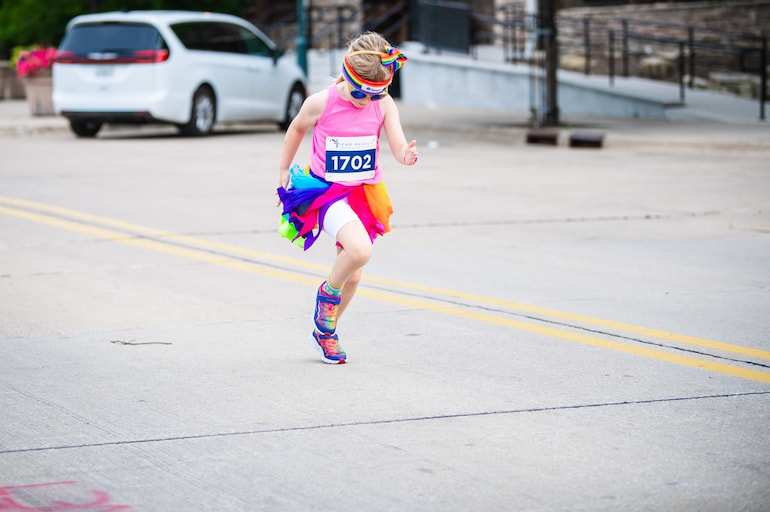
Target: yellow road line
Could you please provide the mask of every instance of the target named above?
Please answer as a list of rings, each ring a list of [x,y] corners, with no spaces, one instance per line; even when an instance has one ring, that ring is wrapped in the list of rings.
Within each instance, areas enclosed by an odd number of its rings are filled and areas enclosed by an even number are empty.
[[[557,319],[580,323],[657,339],[706,348],[761,359],[770,360],[770,351],[685,335],[609,320],[592,317],[483,296],[389,279],[365,274],[365,281],[417,291],[443,297],[449,297]],[[143,234],[147,234],[183,243],[280,263],[296,268],[305,268],[326,273],[329,267],[303,260],[222,243],[215,242],[94,215],[78,211],[37,202],[0,195],[0,201],[26,208],[34,209]]]
[[[128,222],[98,216],[74,210],[16,198],[0,195],[0,202],[40,211],[47,212],[115,228],[129,231],[139,234],[150,235],[176,241],[181,243],[225,251],[236,254],[259,258],[264,260],[273,261],[295,266],[328,272],[329,268],[325,266],[305,261],[232,245],[215,242],[170,232]]]
[[[248,272],[309,285],[317,285],[317,279],[313,277],[263,266],[197,250],[168,244],[144,238],[140,238],[109,230],[88,225],[52,217],[37,213],[24,211],[0,206],[0,214],[11,216],[66,230],[90,235],[115,242],[189,259],[235,270]]]
[[[442,313],[486,323],[512,328],[555,338],[597,347],[609,349],[668,362],[770,384],[770,374],[720,363],[707,361],[695,358],[633,345],[629,345],[579,333],[525,322],[476,311],[468,310],[453,306],[433,303],[423,300],[394,295],[390,293],[361,288],[357,294],[387,302]]]
[[[377,300],[469,319],[477,321],[517,329],[546,336],[631,354],[765,383],[770,383],[770,374],[729,365],[608,340],[584,334],[516,320],[463,308],[361,287],[358,294]],[[11,216],[70,231],[78,232],[120,243],[239,271],[259,274],[279,279],[315,286],[316,278],[209,253],[196,249],[182,247],[42,214],[18,209],[0,206],[0,214]],[[603,326],[647,335],[662,334],[669,337],[653,336],[694,344],[747,355],[768,353],[765,351],[665,332],[601,319],[597,319],[479,296],[385,279],[368,277],[372,281],[448,296],[575,321]],[[38,209],[138,232],[143,232],[203,247],[216,248],[263,258],[290,264],[293,259],[185,236],[61,208],[0,196],[0,201]]]
[[[548,317],[602,327],[616,331],[627,332],[643,336],[728,352],[763,359],[770,359],[770,351],[737,345],[685,335],[609,320],[591,317],[514,302],[450,290],[397,281],[384,278],[366,276],[369,280],[383,284],[410,289],[436,295],[445,296],[496,306],[507,309],[525,312]]]

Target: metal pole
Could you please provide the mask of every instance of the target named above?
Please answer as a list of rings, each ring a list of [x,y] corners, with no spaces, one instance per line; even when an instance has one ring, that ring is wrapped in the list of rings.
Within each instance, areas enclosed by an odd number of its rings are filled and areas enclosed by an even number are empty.
[[[767,95],[767,36],[763,35],[762,39],[761,54],[760,60],[761,66],[760,99],[760,120],[765,121],[765,103]]]
[[[559,110],[557,97],[558,85],[557,73],[558,67],[557,27],[555,21],[555,13],[556,9],[554,0],[540,0],[539,5],[540,32],[543,36],[545,59],[545,76],[546,114],[544,122],[545,126],[558,126],[559,122]]]
[[[591,19],[587,15],[583,20],[583,60],[585,60],[585,67],[584,71],[587,76],[591,74]]]
[[[504,62],[512,62],[513,58],[512,56],[513,52],[509,50],[510,46],[511,39],[512,23],[512,15],[510,9],[504,9],[503,12],[504,19],[503,28],[503,40]]]
[[[299,66],[303,71],[306,77],[308,75],[307,52],[307,40],[305,34],[305,17],[303,0],[297,0],[297,9],[298,31],[296,42],[297,60]]]
[[[688,86],[691,90],[694,86],[695,70],[695,63],[694,40],[694,27],[688,27],[688,31],[689,67],[689,81]]]
[[[679,67],[679,80],[680,96],[680,100],[683,104],[685,101],[685,87],[684,83],[685,63],[685,58],[684,51],[685,45],[684,41],[679,41]]]
[[[615,57],[614,54],[614,31],[610,30],[608,35],[609,41],[609,82],[611,86],[614,86],[615,62],[614,64]]]
[[[624,18],[622,21],[622,77],[629,77],[629,60],[628,37],[628,21]]]
[[[305,26],[306,24],[305,35],[306,39],[308,48],[313,48],[313,35],[314,31],[313,20],[313,9],[312,0],[307,0],[307,5],[304,11],[306,15],[305,18]]]
[[[590,33],[590,18],[586,17],[583,21],[584,39],[584,53],[585,67],[584,71],[587,76],[591,74],[591,66]]]

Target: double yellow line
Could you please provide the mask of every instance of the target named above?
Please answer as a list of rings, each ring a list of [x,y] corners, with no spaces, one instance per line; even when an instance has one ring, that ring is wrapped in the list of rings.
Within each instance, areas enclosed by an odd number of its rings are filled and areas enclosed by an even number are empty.
[[[445,289],[426,286],[367,275],[365,281],[393,289],[399,289],[425,296],[420,298],[396,291],[389,291],[363,286],[359,289],[359,295],[402,306],[421,309],[524,331],[573,342],[622,352],[764,383],[770,384],[770,373],[684,355],[675,350],[667,351],[602,338],[580,332],[581,326],[589,326],[682,345],[738,355],[753,359],[770,360],[770,351],[689,336],[638,326]],[[308,269],[322,274],[328,271],[327,267],[292,258],[169,232],[148,227],[36,202],[4,196],[0,196],[0,214],[141,248],[239,271],[259,274],[278,279],[316,286],[318,277],[264,265],[270,262],[293,268]],[[544,318],[546,322],[554,319],[575,324],[575,331],[510,318],[510,313],[531,315]],[[504,311],[498,314],[479,311],[479,307],[491,306]],[[459,306],[449,303],[451,299],[478,305]],[[253,262],[238,257],[258,260]]]

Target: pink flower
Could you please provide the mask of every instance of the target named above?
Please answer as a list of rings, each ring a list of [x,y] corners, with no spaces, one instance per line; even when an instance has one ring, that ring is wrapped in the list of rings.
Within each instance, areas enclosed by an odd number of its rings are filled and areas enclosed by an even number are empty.
[[[56,48],[48,47],[34,46],[27,49],[23,49],[19,51],[13,64],[16,68],[17,76],[24,77],[37,74],[42,70],[51,68],[53,64],[57,52]]]

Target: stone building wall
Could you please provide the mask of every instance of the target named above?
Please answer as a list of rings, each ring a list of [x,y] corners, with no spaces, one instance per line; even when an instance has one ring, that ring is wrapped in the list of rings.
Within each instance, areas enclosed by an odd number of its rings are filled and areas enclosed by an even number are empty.
[[[693,86],[730,91],[749,97],[758,97],[760,84],[761,35],[770,36],[770,0],[661,3],[597,7],[578,7],[559,11],[560,43],[560,59],[564,68],[579,71],[586,69],[583,20],[590,19],[592,45],[590,67],[592,72],[607,73],[609,69],[609,54],[608,30],[613,29],[615,37],[615,74],[622,74],[625,65],[630,75],[675,81],[680,77],[680,49],[684,58],[682,65],[685,81]],[[622,61],[622,20],[627,20],[628,31],[635,36],[627,40],[627,60]],[[694,68],[690,68],[689,32],[687,27],[692,27],[694,36],[693,57]],[[686,42],[681,48],[678,41]]]
[[[560,10],[560,16],[581,18],[588,16],[594,19],[623,19],[671,23],[719,30],[749,32],[759,35],[762,30],[770,31],[770,1],[764,0],[748,1],[700,2],[668,2],[644,4],[634,4],[619,6],[589,7],[577,7]]]

